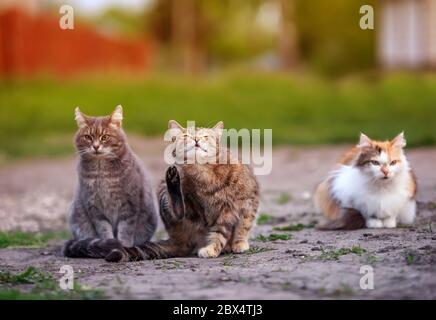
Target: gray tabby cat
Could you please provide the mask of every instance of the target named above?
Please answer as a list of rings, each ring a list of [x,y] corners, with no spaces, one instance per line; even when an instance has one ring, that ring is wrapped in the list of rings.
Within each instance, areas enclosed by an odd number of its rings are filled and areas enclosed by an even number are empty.
[[[122,129],[123,111],[119,105],[110,116],[100,117],[94,117],[86,116],[77,108],[75,112],[77,124],[79,128],[74,141],[80,157],[80,161],[78,166],[79,186],[72,204],[69,223],[74,239],[67,242],[64,248],[65,256],[75,258],[105,258],[109,260],[127,260],[128,255],[124,248],[138,246],[150,240],[157,226],[156,199],[149,180],[142,168],[139,160],[129,147],[125,134]]]

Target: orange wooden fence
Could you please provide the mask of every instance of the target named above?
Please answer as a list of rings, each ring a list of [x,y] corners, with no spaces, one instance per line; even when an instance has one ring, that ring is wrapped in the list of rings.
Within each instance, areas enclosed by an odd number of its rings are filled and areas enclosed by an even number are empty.
[[[82,72],[116,70],[142,72],[150,66],[151,52],[150,46],[144,40],[126,40],[113,38],[102,35],[88,27],[75,23],[74,30],[62,30],[59,26],[59,17],[48,15],[33,16],[16,9],[0,12],[0,77],[23,76],[39,73],[52,73],[63,76],[68,76]]]

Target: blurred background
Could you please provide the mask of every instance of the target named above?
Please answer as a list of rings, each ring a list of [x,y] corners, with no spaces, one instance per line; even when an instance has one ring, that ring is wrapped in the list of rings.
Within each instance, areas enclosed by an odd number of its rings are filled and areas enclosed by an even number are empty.
[[[389,138],[404,130],[411,146],[431,145],[436,142],[436,76],[433,72],[436,65],[436,0],[123,0],[72,0],[67,3],[74,8],[74,30],[63,30],[59,27],[61,0],[0,0],[0,162],[8,162],[24,157],[61,155],[73,152],[72,136],[75,131],[73,111],[77,105],[87,114],[109,114],[118,103],[124,105],[127,131],[144,136],[156,136],[164,133],[168,119],[175,119],[182,123],[187,120],[196,120],[198,125],[208,126],[222,119],[228,128],[272,128],[274,144],[323,144],[355,142],[361,130],[374,138]],[[361,5],[374,6],[375,30],[362,30],[359,26]]]

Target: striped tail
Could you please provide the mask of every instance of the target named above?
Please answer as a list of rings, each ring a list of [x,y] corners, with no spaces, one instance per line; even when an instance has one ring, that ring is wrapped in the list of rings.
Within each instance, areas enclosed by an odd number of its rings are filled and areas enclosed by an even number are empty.
[[[120,242],[116,239],[108,239],[104,240],[95,238],[87,238],[89,239],[77,240],[70,240],[64,245],[63,252],[64,256],[71,258],[101,258],[105,259],[110,262],[129,261],[129,255]]]
[[[147,242],[142,245],[129,248],[122,248],[127,253],[128,257],[127,256],[128,261],[138,261],[147,260],[166,259],[181,256],[185,255],[184,254],[183,250],[181,250],[169,240],[163,240],[165,241],[153,242]],[[107,261],[112,262],[120,262],[123,257],[118,254],[112,251],[106,258]]]

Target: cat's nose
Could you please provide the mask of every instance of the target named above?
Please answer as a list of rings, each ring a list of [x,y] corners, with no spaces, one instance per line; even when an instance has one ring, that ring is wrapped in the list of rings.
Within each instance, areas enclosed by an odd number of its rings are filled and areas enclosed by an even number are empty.
[[[100,146],[101,145],[93,145],[93,149],[96,151],[98,151],[98,150]]]

